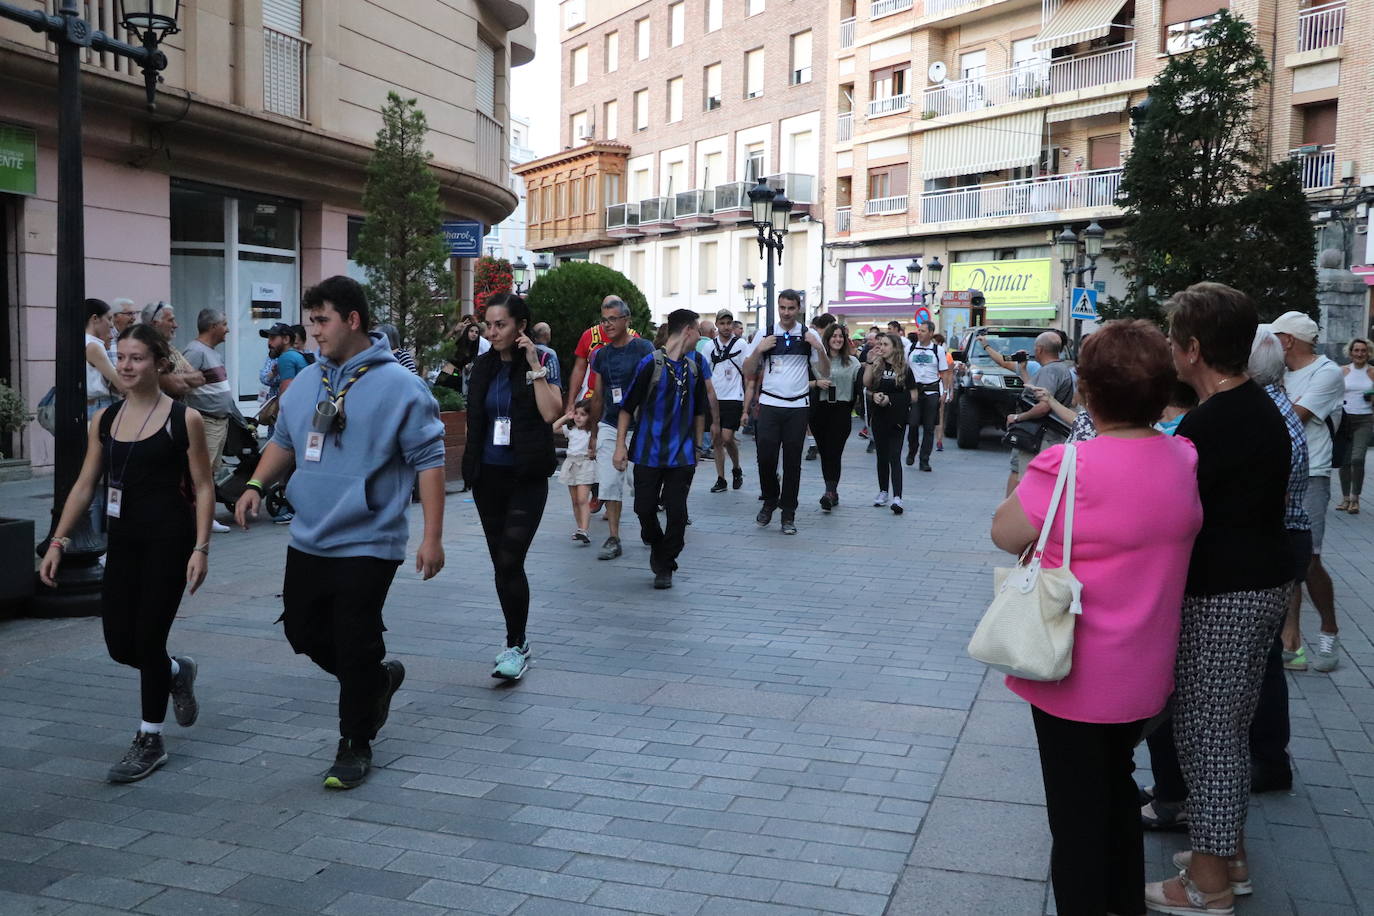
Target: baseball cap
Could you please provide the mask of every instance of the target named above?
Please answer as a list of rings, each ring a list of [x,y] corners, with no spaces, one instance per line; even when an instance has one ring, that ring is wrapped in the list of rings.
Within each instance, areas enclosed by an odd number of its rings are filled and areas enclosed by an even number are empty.
[[[1317,339],[1319,329],[1317,323],[1306,314],[1299,311],[1293,310],[1284,313],[1269,324],[1269,330],[1275,333],[1286,333],[1299,340],[1311,343]]]
[[[718,320],[722,318],[729,318],[733,319],[733,313],[728,309],[722,309],[716,313],[716,319]]]
[[[269,338],[277,336],[291,336],[292,332],[291,326],[282,322],[278,322],[266,329],[259,329],[259,335],[263,338]]]

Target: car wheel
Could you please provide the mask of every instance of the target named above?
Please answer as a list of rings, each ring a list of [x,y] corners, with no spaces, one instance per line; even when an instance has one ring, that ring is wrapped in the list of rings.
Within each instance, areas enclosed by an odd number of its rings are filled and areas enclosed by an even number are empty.
[[[962,449],[978,449],[981,431],[981,423],[980,412],[975,401],[969,397],[959,397],[956,413],[957,425],[957,446]]]

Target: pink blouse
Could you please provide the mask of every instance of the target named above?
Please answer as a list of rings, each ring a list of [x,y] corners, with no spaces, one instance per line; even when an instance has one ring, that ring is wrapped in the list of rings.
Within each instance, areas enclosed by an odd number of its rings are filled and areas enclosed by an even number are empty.
[[[1060,682],[1036,682],[1008,676],[1005,683],[1013,692],[1045,712],[1064,719],[1093,723],[1123,723],[1149,718],[1161,710],[1172,691],[1183,594],[1191,551],[1203,519],[1196,478],[1197,453],[1188,439],[1159,435],[1141,439],[1100,437],[1078,444],[1076,503],[1071,570],[1083,585],[1083,611],[1076,623],[1071,673]],[[1065,447],[1055,445],[1033,459],[1015,492],[1028,518],[1038,530],[1043,524]],[[1046,547],[1045,567],[1058,567],[1062,561],[1062,508]]]

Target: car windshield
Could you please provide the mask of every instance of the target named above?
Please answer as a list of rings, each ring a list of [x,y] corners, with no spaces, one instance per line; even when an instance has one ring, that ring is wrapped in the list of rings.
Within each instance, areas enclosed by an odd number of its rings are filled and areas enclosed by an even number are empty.
[[[1027,354],[1033,354],[1034,350],[1035,336],[1020,336],[990,332],[986,334],[991,344],[1003,357],[1009,357],[1018,351],[1024,350]],[[986,352],[982,344],[975,339],[972,343],[968,357],[969,365],[981,367],[995,367],[996,365]]]

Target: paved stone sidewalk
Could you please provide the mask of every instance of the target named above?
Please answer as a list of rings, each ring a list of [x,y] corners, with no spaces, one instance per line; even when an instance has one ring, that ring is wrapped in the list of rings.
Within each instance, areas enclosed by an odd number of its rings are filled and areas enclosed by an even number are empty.
[[[488,677],[503,631],[475,511],[466,495],[450,495],[446,520],[447,570],[427,584],[404,566],[388,601],[389,648],[410,671],[376,751],[377,769],[364,787],[342,794],[319,788],[337,737],[332,683],[289,649],[275,624],[287,532],[270,525],[216,537],[207,587],[184,603],[171,643],[200,662],[201,721],[191,730],[168,729],[169,765],[142,784],[110,787],[102,776],[128,743],[137,713],[135,677],[107,659],[96,620],[0,622],[0,913],[494,914],[1044,913],[1048,848],[1029,712],[962,651],[990,588],[988,522],[1005,480],[1005,453],[994,449],[936,455],[936,474],[909,473],[906,516],[871,508],[873,465],[857,438],[849,446],[843,507],[827,518],[816,507],[818,463],[807,463],[797,538],[755,528],[755,471],[746,463],[747,489],[712,496],[705,468],[691,498],[693,524],[674,590],[657,593],[629,520],[626,557],[605,564],[567,540],[573,527],[564,489],[555,483],[531,560],[533,669],[520,684],[503,688]],[[1334,515],[1327,535],[1348,653],[1335,674],[1292,676],[1299,787],[1292,795],[1260,799],[1251,818],[1257,894],[1240,913],[1369,912],[1374,712],[1374,623],[1366,565],[1374,519]],[[43,483],[0,487],[0,514],[44,516]],[[1151,839],[1152,872],[1182,838]]]

